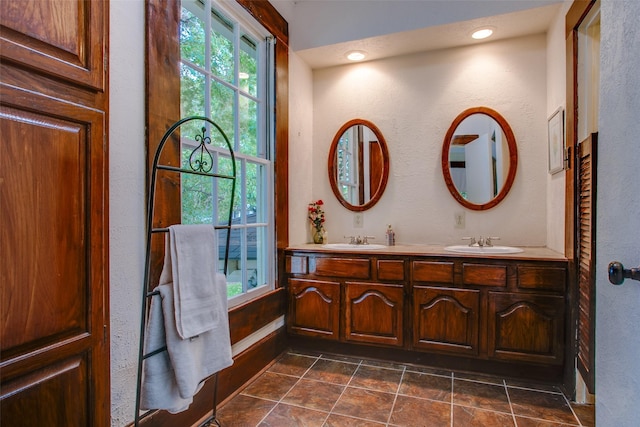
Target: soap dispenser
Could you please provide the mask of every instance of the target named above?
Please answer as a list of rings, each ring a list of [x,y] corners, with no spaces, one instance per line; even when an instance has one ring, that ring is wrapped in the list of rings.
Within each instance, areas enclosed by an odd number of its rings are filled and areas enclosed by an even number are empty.
[[[385,234],[386,241],[386,245],[389,246],[394,246],[395,244],[395,233],[392,228],[391,224],[389,224]]]

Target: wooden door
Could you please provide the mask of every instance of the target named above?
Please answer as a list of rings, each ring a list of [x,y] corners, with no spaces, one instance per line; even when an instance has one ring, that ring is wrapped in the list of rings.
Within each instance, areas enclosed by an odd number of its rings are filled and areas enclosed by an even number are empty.
[[[577,151],[577,199],[576,203],[577,211],[576,253],[578,274],[578,302],[577,325],[578,329],[577,338],[577,366],[590,392],[594,394],[595,372],[595,269],[595,210],[597,132],[578,144]]]
[[[104,54],[106,50],[108,2],[53,0],[42,2],[14,0],[0,2],[0,196],[0,317],[0,412],[3,426],[108,426],[110,417],[108,290],[108,200],[106,116],[107,99]]]
[[[477,355],[479,351],[479,330],[480,290],[417,286],[413,286],[413,347],[417,349],[432,350],[469,355]]]
[[[564,305],[564,297],[557,295],[532,294],[500,292],[489,292],[488,316],[488,354],[490,358],[506,360],[561,365],[563,361]]]
[[[289,312],[288,333],[334,340],[339,340],[340,310],[340,283],[316,280],[296,279],[289,279]]]
[[[399,284],[361,283],[346,282],[345,299],[345,341],[391,345],[403,347],[404,286]]]

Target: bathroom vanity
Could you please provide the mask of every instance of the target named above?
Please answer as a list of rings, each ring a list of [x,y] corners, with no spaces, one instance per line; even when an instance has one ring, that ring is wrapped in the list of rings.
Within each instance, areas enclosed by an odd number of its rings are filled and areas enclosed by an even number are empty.
[[[434,365],[454,369],[476,370],[555,381],[561,378],[564,361],[567,308],[567,261],[562,255],[544,248],[526,248],[521,254],[473,255],[447,252],[442,246],[404,245],[372,250],[354,248],[338,251],[326,249],[319,245],[300,245],[286,249],[286,272],[289,301],[287,327],[290,338],[326,351],[351,351],[373,356]]]

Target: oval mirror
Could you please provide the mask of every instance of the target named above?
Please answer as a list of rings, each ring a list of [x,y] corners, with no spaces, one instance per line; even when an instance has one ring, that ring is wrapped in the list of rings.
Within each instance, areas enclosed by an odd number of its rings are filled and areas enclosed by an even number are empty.
[[[381,197],[387,184],[389,169],[389,157],[386,143],[379,129],[371,122],[361,119],[354,119],[344,124],[335,135],[330,148],[328,162],[328,171],[331,187],[335,195],[342,205],[353,211],[363,211],[374,206]]]
[[[514,181],[517,167],[517,149],[514,134],[505,119],[496,111],[486,107],[476,107],[464,111],[455,118],[444,139],[442,155],[442,167],[445,182],[450,192],[459,203],[472,210],[486,210],[496,205],[505,198]]]

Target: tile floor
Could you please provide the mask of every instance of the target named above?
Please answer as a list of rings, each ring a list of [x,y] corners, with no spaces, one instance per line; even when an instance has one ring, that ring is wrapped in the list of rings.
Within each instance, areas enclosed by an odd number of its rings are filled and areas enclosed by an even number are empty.
[[[462,373],[332,355],[318,355],[290,350],[282,355],[277,361],[219,409],[218,420],[223,427],[296,427],[301,426],[348,427],[417,426],[440,427],[512,426],[523,427],[536,427],[595,426],[593,406],[571,404],[557,387],[545,385],[535,385],[488,376]]]

